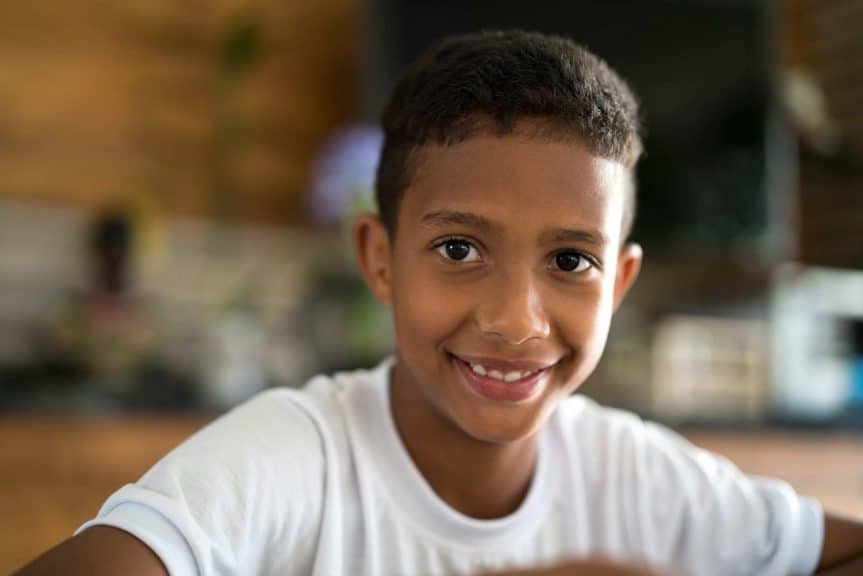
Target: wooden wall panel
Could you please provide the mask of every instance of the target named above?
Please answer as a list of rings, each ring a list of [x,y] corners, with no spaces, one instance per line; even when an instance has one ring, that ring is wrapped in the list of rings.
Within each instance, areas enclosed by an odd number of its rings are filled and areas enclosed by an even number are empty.
[[[277,222],[295,222],[302,207],[311,157],[332,129],[352,117],[356,57],[354,51],[359,17],[357,0],[214,1],[80,2],[0,0],[0,175],[0,197],[67,202],[94,208],[115,201],[146,202],[171,213],[222,216]],[[223,70],[223,47],[230,32],[248,21],[257,28],[257,53],[247,73],[231,84]]]

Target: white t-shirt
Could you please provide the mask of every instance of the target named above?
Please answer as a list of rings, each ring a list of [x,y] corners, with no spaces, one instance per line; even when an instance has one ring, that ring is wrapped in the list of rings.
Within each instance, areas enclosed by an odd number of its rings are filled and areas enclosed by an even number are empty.
[[[764,576],[812,573],[819,557],[823,538],[823,512],[816,502],[800,497],[784,482],[742,475],[730,462],[699,449],[667,429],[621,411],[601,407],[579,394],[562,402],[541,434],[537,465],[529,492],[517,512],[497,520],[477,520],[457,512],[436,495],[415,467],[397,433],[389,407],[389,359],[372,370],[315,377],[302,390],[274,389],[263,393],[211,423],[162,459],[136,483],[124,486],[107,500],[97,518],[81,526],[110,525],[130,532],[154,550],[172,574],[261,574],[366,575],[467,574],[484,570],[537,565],[596,554],[676,568],[692,575],[750,574]]]

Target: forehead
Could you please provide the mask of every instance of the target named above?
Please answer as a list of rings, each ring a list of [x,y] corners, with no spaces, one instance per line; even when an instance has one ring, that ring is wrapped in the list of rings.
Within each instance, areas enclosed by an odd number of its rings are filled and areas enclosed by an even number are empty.
[[[513,226],[523,230],[539,230],[548,228],[593,229],[612,239],[620,234],[627,170],[619,163],[594,156],[577,140],[551,140],[518,135],[501,136],[478,136],[454,145],[425,145],[414,153],[411,180],[403,198],[399,217],[400,225],[412,226],[420,223],[425,215],[442,210],[474,213],[505,226]]]

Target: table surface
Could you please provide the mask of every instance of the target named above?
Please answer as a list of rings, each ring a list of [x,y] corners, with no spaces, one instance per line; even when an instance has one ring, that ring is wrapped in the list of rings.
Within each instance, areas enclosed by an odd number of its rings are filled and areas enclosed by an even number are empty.
[[[0,415],[0,573],[8,573],[69,536],[81,523],[94,516],[107,496],[125,483],[133,482],[163,455],[214,417],[205,415],[68,416]],[[727,457],[748,473],[782,478],[790,482],[799,492],[817,498],[828,508],[863,519],[863,435],[850,433],[772,430],[737,432],[712,429],[680,431],[696,444]]]

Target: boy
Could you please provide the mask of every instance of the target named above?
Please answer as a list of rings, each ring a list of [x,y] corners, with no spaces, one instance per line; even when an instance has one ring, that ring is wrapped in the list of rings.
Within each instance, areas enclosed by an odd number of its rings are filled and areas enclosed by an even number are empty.
[[[863,525],[824,516],[817,503],[798,496],[784,483],[744,476],[729,463],[697,449],[666,429],[571,395],[594,369],[602,352],[612,314],[639,273],[641,250],[627,240],[635,207],[632,172],[641,150],[637,105],[627,86],[601,60],[566,39],[521,32],[466,35],[441,42],[413,65],[397,85],[384,115],[385,142],[376,185],[380,216],[360,216],[353,235],[361,271],[375,296],[393,309],[397,353],[375,369],[312,379],[303,391],[275,390],[262,394],[208,426],[163,459],[138,482],[112,494],[94,521],[23,571],[101,574],[462,574],[542,566],[561,574],[634,574],[642,571],[592,560],[599,557],[690,574],[800,574],[861,560]]]

